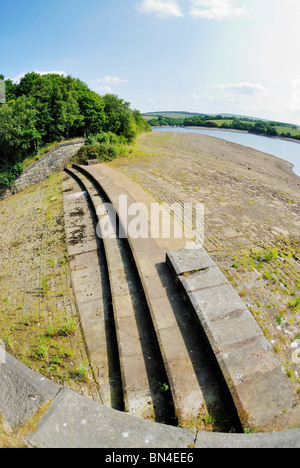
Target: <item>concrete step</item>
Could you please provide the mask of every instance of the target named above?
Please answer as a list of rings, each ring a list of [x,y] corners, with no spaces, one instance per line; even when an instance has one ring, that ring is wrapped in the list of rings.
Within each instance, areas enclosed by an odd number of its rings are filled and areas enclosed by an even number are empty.
[[[211,409],[216,410],[218,405],[217,400],[227,400],[224,393],[220,398],[220,391],[215,382],[214,369],[208,369],[206,351],[194,325],[187,319],[188,310],[167,266],[166,261],[166,251],[179,248],[186,244],[186,239],[176,239],[171,235],[171,239],[144,239],[131,237],[128,232],[128,241],[144,291],[168,379],[168,384],[172,394],[176,416],[181,426],[186,427],[199,427],[207,417]],[[100,192],[102,191],[112,204],[118,215],[120,223],[124,230],[126,225],[123,219],[129,214],[119,209],[120,196],[128,195],[128,204],[140,202],[149,208],[147,213],[151,213],[151,204],[156,201],[135,184],[122,174],[104,165],[85,167],[74,165],[73,167],[90,179]],[[144,222],[150,223],[151,219],[146,218]]]
[[[127,258],[125,249],[120,239],[104,237],[103,241],[108,269],[113,306],[116,330],[120,361],[123,385],[125,406],[125,411],[136,416],[146,419],[154,419],[153,401],[151,396],[151,392],[143,350],[141,341],[147,339],[147,335],[142,336],[138,326],[137,315],[143,313],[139,305],[138,296],[140,293],[140,288],[131,273],[130,265]],[[108,212],[105,207],[103,199],[89,180],[79,172],[74,169],[72,171],[81,181],[89,195],[94,206],[95,211],[98,215],[99,225],[103,224],[108,216]]]
[[[247,428],[286,430],[288,426],[286,414],[299,410],[294,408],[296,404],[296,399],[289,384],[287,375],[282,370],[282,366],[271,345],[267,340],[257,322],[243,301],[205,250],[185,250],[167,253],[167,261],[172,272],[182,289],[202,326],[232,395],[233,400],[236,406],[242,425]]]
[[[118,364],[118,356],[116,350],[116,339],[112,332],[113,328],[111,321],[111,312],[110,308],[111,300],[109,285],[102,252],[95,234],[95,228],[87,198],[81,186],[72,178],[65,174],[63,184],[63,194],[66,236],[73,286],[77,304],[80,321],[87,349],[95,380],[98,385],[102,404],[117,409],[121,409],[121,403],[123,398],[120,371]]]

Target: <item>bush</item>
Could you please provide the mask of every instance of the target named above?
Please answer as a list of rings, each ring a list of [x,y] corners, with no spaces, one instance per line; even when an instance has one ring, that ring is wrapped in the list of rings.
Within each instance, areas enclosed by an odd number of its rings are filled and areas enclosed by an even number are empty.
[[[88,145],[81,148],[80,148],[78,152],[72,157],[71,162],[75,162],[79,164],[86,164],[88,160],[93,159],[98,159],[98,145]]]
[[[96,159],[100,162],[105,162],[114,160],[118,157],[119,153],[118,145],[114,145],[109,143],[99,143],[99,144],[83,146],[72,159],[72,162],[76,162],[79,164],[86,164],[89,160]]]
[[[17,178],[23,173],[24,169],[24,165],[22,163],[18,163],[13,166],[5,166],[1,168],[0,169],[0,189],[9,189],[12,187],[15,180]]]

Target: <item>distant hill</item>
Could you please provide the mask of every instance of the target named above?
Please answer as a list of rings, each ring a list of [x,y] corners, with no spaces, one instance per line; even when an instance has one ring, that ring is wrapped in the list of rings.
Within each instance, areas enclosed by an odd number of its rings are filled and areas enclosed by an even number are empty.
[[[204,117],[206,114],[197,113],[193,113],[181,111],[159,111],[157,112],[150,112],[142,114],[142,118],[143,117],[148,120],[156,117],[179,118],[183,118],[198,116]]]
[[[252,121],[273,122],[272,120],[264,119],[256,117],[236,114],[224,113],[209,114],[199,113],[194,113],[183,111],[159,111],[155,112],[142,113],[142,116],[147,120],[160,117],[171,118],[183,119],[193,117],[203,117],[208,116],[210,117],[221,116],[226,119],[227,118],[231,119],[234,118],[245,120],[244,119]],[[296,127],[300,128],[299,126],[294,125],[290,123],[280,122],[276,122],[280,125]]]
[[[285,138],[291,138],[300,140],[300,127],[296,125],[251,117],[242,115],[230,114],[226,113],[220,114],[204,114],[181,111],[159,111],[155,112],[149,112],[142,115],[152,127],[163,126],[206,127],[242,130],[253,133],[271,136],[277,136]]]

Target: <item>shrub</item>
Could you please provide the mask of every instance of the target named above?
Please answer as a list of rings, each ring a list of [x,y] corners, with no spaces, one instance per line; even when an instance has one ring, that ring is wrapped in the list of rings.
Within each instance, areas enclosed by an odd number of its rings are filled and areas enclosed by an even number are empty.
[[[108,143],[103,143],[99,145],[98,146],[99,150],[99,155],[98,157],[99,161],[112,161],[112,160],[117,158],[119,153],[118,152],[118,147],[115,145]]]
[[[18,163],[11,167],[7,166],[0,168],[0,189],[4,189],[11,188],[16,178],[20,176],[23,172],[24,168],[24,166],[22,163]]]
[[[72,159],[72,162],[76,162],[79,164],[86,164],[88,160],[96,159],[100,162],[112,161],[118,157],[120,152],[118,145],[114,145],[110,143],[97,143],[99,144],[83,146]]]
[[[88,160],[93,159],[98,159],[98,153],[99,155],[98,149],[98,145],[88,145],[80,148],[78,152],[73,156],[71,160],[72,162],[76,162],[79,164],[86,164]]]

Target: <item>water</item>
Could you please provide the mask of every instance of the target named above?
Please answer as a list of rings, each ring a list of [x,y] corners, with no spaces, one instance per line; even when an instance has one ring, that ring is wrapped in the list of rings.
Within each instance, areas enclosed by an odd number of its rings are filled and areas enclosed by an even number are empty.
[[[203,134],[233,142],[245,146],[250,147],[255,149],[272,155],[292,163],[294,166],[293,172],[300,177],[300,144],[295,142],[284,140],[246,133],[221,130],[208,129],[173,127],[163,127],[161,128],[154,128],[155,131],[169,131],[197,133]]]

